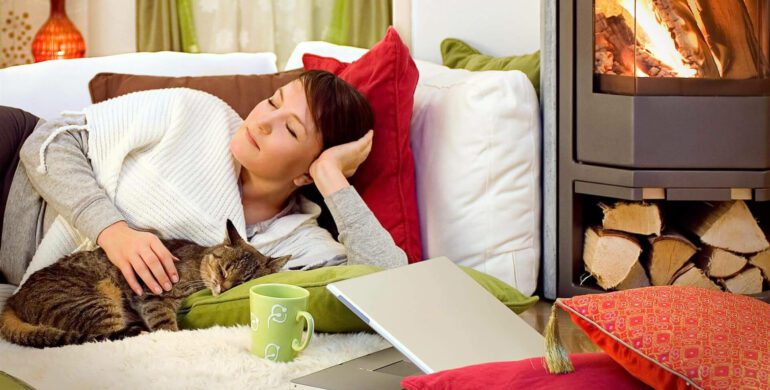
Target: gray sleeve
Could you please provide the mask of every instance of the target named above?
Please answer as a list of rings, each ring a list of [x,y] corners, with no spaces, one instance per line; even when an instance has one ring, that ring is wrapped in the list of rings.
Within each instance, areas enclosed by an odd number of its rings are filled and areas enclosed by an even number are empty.
[[[325,201],[339,230],[339,240],[345,247],[347,254],[347,264],[365,264],[388,268],[392,268],[408,264],[407,257],[404,251],[396,245],[392,237],[382,226],[357,192],[351,185],[324,197]]]
[[[70,124],[83,124],[83,120],[65,117],[55,119],[40,126],[31,133],[20,150],[20,160],[32,185],[42,198],[73,226],[95,243],[98,236],[104,228],[124,218],[105,191],[97,182],[91,164],[87,157],[88,149],[88,132],[83,130],[75,130],[67,131],[55,136],[45,150],[47,173],[42,173],[37,170],[40,160],[40,149],[51,133],[60,127]]]
[[[4,307],[7,301],[13,294],[13,293],[17,287],[16,285],[6,284],[4,284],[0,283],[0,309],[1,311]]]

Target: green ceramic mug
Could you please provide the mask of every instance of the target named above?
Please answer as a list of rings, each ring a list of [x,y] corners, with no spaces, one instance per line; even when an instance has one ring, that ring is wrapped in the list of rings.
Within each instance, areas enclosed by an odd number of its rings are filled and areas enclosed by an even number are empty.
[[[288,362],[293,360],[299,352],[305,349],[309,343],[314,333],[314,321],[312,315],[306,311],[308,302],[309,292],[304,288],[292,285],[275,283],[258,285],[251,287],[250,292],[251,346],[252,353],[260,357],[276,362]],[[305,340],[301,341],[304,325],[302,321],[303,317],[307,325],[307,336]]]

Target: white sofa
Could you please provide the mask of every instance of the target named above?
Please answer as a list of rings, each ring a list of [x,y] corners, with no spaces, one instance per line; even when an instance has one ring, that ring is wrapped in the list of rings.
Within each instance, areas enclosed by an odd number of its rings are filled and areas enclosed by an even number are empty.
[[[528,295],[536,288],[540,246],[539,128],[536,97],[525,76],[514,72],[478,73],[450,70],[434,64],[418,61],[420,76],[411,131],[415,159],[424,255],[430,257],[441,255],[499,277]],[[246,325],[229,328],[218,327],[180,332],[159,332],[115,342],[103,342],[41,350],[17,346],[0,340],[0,368],[39,388],[242,388],[253,387],[290,389],[289,380],[388,347],[388,343],[376,334],[318,334],[299,360],[281,366],[249,355],[249,329]],[[172,53],[139,53],[107,57],[57,61],[0,69],[0,105],[15,106],[47,119],[64,110],[78,110],[90,103],[87,83],[97,72],[117,72],[166,76],[275,73],[275,58],[271,53],[212,55]],[[301,59],[302,52],[309,51],[354,60],[364,51],[309,43],[299,47],[293,57]]]
[[[416,61],[420,72],[412,124],[412,144],[416,165],[417,184],[424,258],[446,256],[456,262],[496,276],[528,295],[536,289],[540,259],[540,130],[537,97],[525,76],[519,72],[472,72],[450,69],[424,61]],[[272,73],[277,71],[273,53],[193,54],[163,52],[159,53],[135,53],[104,57],[54,61],[0,69],[0,105],[18,107],[43,118],[54,118],[63,110],[79,110],[90,103],[87,84],[96,73],[103,72],[181,76]],[[366,50],[315,42],[299,44],[286,68],[300,67],[302,54],[309,52],[351,61],[361,56]]]

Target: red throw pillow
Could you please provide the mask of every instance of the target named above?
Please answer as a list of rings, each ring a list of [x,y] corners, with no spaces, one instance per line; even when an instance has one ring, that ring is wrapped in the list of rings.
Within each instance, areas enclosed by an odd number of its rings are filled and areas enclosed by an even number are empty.
[[[609,293],[578,296],[568,299],[557,299],[556,304],[569,313],[573,321],[585,331],[589,338],[629,372],[652,387],[670,389],[770,389],[770,305],[754,298],[728,293],[687,286],[656,286]]]
[[[410,125],[413,108],[413,97],[418,79],[418,72],[407,47],[403,43],[394,28],[390,27],[384,38],[358,60],[349,64],[330,58],[309,54],[302,56],[305,69],[320,69],[334,73],[358,89],[368,100],[373,110],[375,119],[373,146],[370,155],[351,179],[351,183],[357,190],[384,228],[389,231],[396,244],[404,250],[410,263],[422,260],[421,243],[415,184],[414,162],[410,144]]]
[[[600,389],[627,390],[636,389],[649,389],[646,385],[633,377],[605,353],[585,353],[569,355],[575,367],[575,373],[563,375],[551,375],[546,371],[542,357],[510,362],[498,362],[475,365],[438,372],[428,375],[405,377],[400,385],[409,390],[438,389],[565,389],[573,390],[584,389],[596,390]]]

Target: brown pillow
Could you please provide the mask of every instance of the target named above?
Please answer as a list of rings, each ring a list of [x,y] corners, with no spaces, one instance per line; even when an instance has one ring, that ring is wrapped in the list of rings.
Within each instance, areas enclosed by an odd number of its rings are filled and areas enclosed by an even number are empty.
[[[271,74],[180,77],[169,77],[110,73],[100,73],[95,75],[89,83],[89,87],[92,103],[98,103],[105,100],[133,92],[155,89],[183,87],[200,90],[219,97],[228,104],[244,119],[258,103],[269,97],[279,88],[297,78],[303,72],[302,68],[293,70]]]

